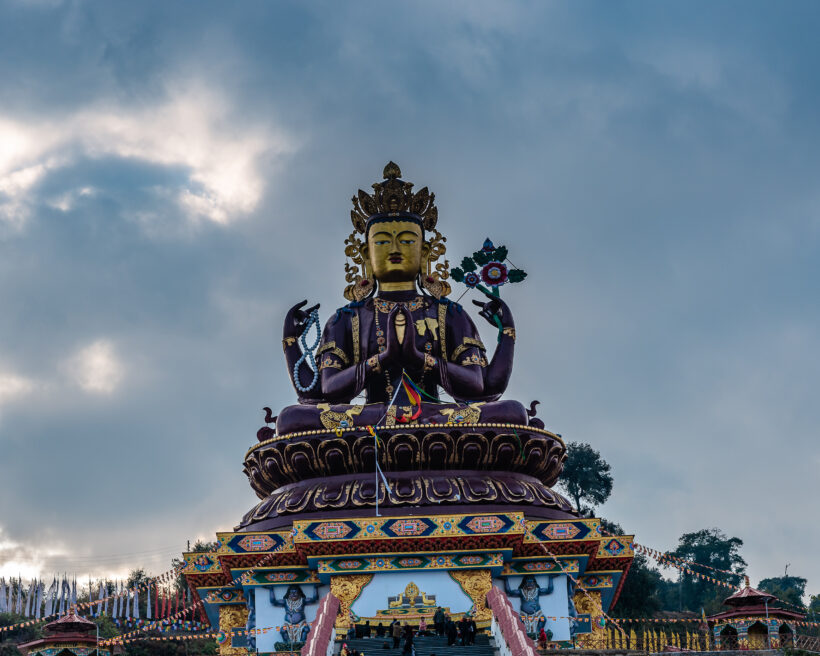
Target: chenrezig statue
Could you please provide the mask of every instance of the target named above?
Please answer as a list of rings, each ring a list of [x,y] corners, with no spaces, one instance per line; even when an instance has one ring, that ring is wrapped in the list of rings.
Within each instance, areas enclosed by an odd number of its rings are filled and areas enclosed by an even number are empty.
[[[353,199],[353,231],[345,241],[345,304],[334,311],[320,330],[319,306],[303,301],[293,306],[284,317],[283,345],[287,368],[299,402],[283,408],[275,418],[267,407],[266,425],[257,432],[258,443],[245,454],[245,471],[260,502],[243,517],[238,530],[269,530],[315,514],[344,518],[382,511],[401,514],[401,508],[422,508],[433,514],[497,509],[524,510],[528,516],[555,519],[574,517],[570,503],[551,489],[561,472],[566,453],[563,441],[535,417],[535,401],[528,411],[520,401],[502,398],[513,370],[516,328],[511,308],[499,297],[497,287],[507,276],[501,262],[484,261],[507,251],[487,240],[478,258],[483,264],[482,277],[495,291],[478,286],[476,272],[453,268],[453,278],[482,293],[478,315],[497,331],[490,355],[466,309],[449,298],[449,267],[434,194],[402,179],[399,167],[390,161],[371,193],[360,190]]]
[[[298,340],[317,306],[302,310],[306,302],[293,306],[284,320],[283,342],[289,371],[301,404],[286,408],[278,415],[277,432],[283,434],[326,427],[336,419],[322,412],[346,415],[339,420],[346,426],[396,422],[447,423],[466,412],[483,422],[527,423],[526,409],[518,401],[497,401],[507,386],[513,366],[515,326],[511,310],[499,297],[489,297],[482,304],[482,315],[495,326],[494,317],[500,318],[502,331],[491,360],[474,324],[462,306],[448,299],[447,262],[437,263],[445,253],[445,238],[436,230],[438,214],[433,195],[426,187],[414,193],[413,184],[400,179],[401,171],[392,161],[383,169],[384,182],[373,184],[373,195],[360,190],[353,200],[352,220],[355,231],[346,239],[346,254],[354,264],[346,264],[346,279],[349,284],[344,293],[351,302],[335,312],[324,326],[315,369],[305,359]],[[404,372],[420,391],[421,406],[412,401],[413,388],[401,384]],[[354,408],[347,404],[364,391],[365,405]],[[456,400],[455,404],[441,403],[439,395],[441,388]]]

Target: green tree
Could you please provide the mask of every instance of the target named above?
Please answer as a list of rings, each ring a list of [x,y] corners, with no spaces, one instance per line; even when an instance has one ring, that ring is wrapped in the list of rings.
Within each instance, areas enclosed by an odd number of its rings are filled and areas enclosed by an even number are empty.
[[[734,572],[735,577],[697,567],[690,567],[695,571],[717,579],[736,584],[741,580],[747,564],[738,552],[744,543],[741,539],[734,537],[730,538],[717,528],[712,528],[684,534],[680,537],[678,547],[670,553],[677,557],[702,565]],[[728,595],[727,589],[712,582],[682,571],[679,573],[677,603],[674,603],[674,594],[667,602],[667,610],[687,610],[699,613],[702,607],[707,613],[716,612],[722,608],[722,602]]]
[[[582,506],[582,502],[587,502],[592,506],[589,511],[594,511],[594,506],[602,504],[609,498],[613,487],[613,478],[610,473],[611,467],[601,456],[599,452],[595,450],[588,444],[570,441],[567,445],[567,456],[559,483],[572,498],[579,513],[585,510]]]
[[[9,631],[0,632],[0,656],[21,656],[19,651],[16,645],[38,639],[43,636],[42,629],[42,624],[38,624],[24,627],[18,627]],[[26,621],[27,618],[13,613],[0,613],[0,626],[8,626]]]
[[[767,578],[760,581],[758,588],[775,596],[782,601],[789,605],[805,608],[803,599],[807,582],[806,578],[784,575],[786,576]]]

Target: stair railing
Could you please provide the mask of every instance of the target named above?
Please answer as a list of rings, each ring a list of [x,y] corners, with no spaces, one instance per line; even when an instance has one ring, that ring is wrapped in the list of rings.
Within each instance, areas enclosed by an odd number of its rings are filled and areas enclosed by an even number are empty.
[[[527,634],[524,626],[519,616],[506,596],[498,587],[493,586],[487,594],[487,603],[492,612],[491,632],[501,656],[537,656],[538,652],[534,643]]]
[[[330,592],[320,601],[316,616],[301,652],[301,656],[333,656],[334,649],[335,625],[340,605],[338,598]]]

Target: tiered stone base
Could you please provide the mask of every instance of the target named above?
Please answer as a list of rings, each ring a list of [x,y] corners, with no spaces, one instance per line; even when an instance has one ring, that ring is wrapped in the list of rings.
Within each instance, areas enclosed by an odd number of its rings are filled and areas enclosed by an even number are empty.
[[[525,509],[547,518],[571,518],[572,508],[568,501],[550,488],[559,478],[565,457],[565,446],[557,435],[532,426],[504,424],[474,424],[470,425],[404,425],[379,428],[379,443],[364,427],[319,431],[273,437],[253,446],[245,456],[245,472],[261,501],[244,516],[237,530],[267,530],[288,524],[297,516],[319,512],[326,516],[333,511],[374,512],[377,506],[383,509],[423,508],[431,514],[464,512],[465,504]],[[376,474],[376,457],[385,479]]]

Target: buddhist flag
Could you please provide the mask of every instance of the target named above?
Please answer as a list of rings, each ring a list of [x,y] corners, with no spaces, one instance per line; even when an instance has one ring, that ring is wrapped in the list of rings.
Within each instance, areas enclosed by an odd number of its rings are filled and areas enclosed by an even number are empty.
[[[43,602],[43,598],[45,589],[45,585],[43,581],[40,581],[37,588],[36,604],[36,608],[35,619],[40,619]]]
[[[103,601],[105,597],[105,589],[104,582],[100,581],[99,583],[98,600],[96,612],[96,615],[99,616],[103,613]]]
[[[407,378],[403,374],[402,383],[410,403],[415,409],[413,414],[409,419],[403,416],[398,420],[404,423],[416,420],[420,415],[422,410],[421,403],[421,397],[416,387],[412,382],[408,382]]]
[[[32,595],[34,583],[32,580],[29,585],[28,591],[26,595],[26,601],[23,615],[26,617],[30,617],[31,615],[32,603],[31,605],[32,599]]]
[[[146,594],[147,592],[147,603],[146,618],[150,620],[152,617],[152,609],[151,588],[151,584],[149,580],[148,584]]]

